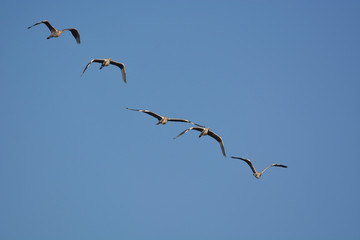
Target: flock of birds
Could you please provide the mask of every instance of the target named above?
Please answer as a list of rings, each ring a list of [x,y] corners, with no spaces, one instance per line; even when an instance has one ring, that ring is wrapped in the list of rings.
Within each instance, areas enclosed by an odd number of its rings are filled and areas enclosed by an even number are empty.
[[[184,122],[196,125],[196,127],[191,127],[185,130],[175,137],[173,138],[175,139],[179,137],[189,131],[194,130],[200,132],[199,138],[207,135],[215,139],[220,145],[221,150],[224,157],[226,156],[224,145],[222,138],[217,134],[212,131],[208,128],[188,120],[176,118],[171,118],[160,115],[148,110],[143,110],[127,108],[128,110],[142,112],[147,114],[157,119],[158,121],[156,125],[162,124],[163,125],[170,121],[177,122]],[[76,28],[70,28],[59,30],[53,27],[47,20],[43,20],[33,25],[28,27],[28,29],[32,28],[32,27],[43,23],[47,26],[50,31],[50,35],[46,39],[56,38],[66,31],[70,31],[78,44],[80,44],[80,34]],[[126,75],[125,66],[123,63],[112,61],[110,57],[106,59],[92,59],[86,66],[81,75],[83,75],[92,62],[96,62],[97,63],[101,63],[100,69],[111,64],[116,66],[120,68],[122,75],[123,82],[127,83],[126,79]],[[253,172],[253,176],[259,179],[264,172],[269,168],[273,166],[278,167],[287,168],[287,166],[279,164],[272,164],[267,167],[258,173],[250,160],[245,158],[237,157],[232,156],[231,158],[241,160],[247,163]]]

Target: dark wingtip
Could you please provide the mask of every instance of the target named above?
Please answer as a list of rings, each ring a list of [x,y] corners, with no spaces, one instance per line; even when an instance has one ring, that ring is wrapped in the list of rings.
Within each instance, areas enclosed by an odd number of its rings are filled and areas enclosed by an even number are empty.
[[[231,156],[231,158],[245,161],[250,161],[252,160],[240,157]]]
[[[205,128],[205,126],[195,123],[192,123],[195,125],[199,127]]]

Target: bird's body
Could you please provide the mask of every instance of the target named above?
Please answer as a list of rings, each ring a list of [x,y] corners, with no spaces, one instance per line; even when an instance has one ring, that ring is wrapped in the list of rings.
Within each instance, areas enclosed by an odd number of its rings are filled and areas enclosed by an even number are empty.
[[[169,121],[181,122],[185,122],[200,126],[201,125],[199,125],[188,120],[175,118],[171,118],[163,116],[160,115],[155,113],[148,110],[141,110],[137,109],[125,108],[129,110],[142,112],[154,117],[159,120],[158,121],[156,124],[157,125],[161,124],[164,125]]]
[[[106,58],[108,59],[93,59],[86,65],[85,69],[84,69],[82,74],[84,74],[87,69],[90,65],[90,64],[94,62],[101,63],[100,69],[102,69],[102,68],[110,65],[111,64],[119,67],[121,71],[122,75],[122,76],[124,83],[128,83],[126,81],[126,76],[125,65],[123,63],[112,61],[111,58]]]
[[[199,136],[199,137],[203,136],[208,135],[209,131],[209,128],[203,128],[203,130],[202,130],[200,135]]]
[[[101,65],[100,69],[101,69],[106,66],[109,66],[111,61],[111,58],[107,58],[109,59],[104,59]]]
[[[180,133],[178,136],[174,137],[174,139],[184,134],[185,133],[190,130],[194,130],[199,131],[201,132],[199,136],[199,139],[202,136],[208,135],[218,141],[220,145],[222,152],[223,155],[226,156],[223,142],[222,138],[218,135],[216,134],[208,128],[202,127],[192,127],[190,128],[189,128]]]
[[[64,31],[70,31],[76,40],[77,43],[80,44],[80,37],[79,33],[76,28],[71,28],[67,29],[59,30],[53,27],[47,20],[45,20],[38,22],[33,25],[28,27],[28,29],[39,24],[43,23],[47,26],[51,33],[47,38],[48,39],[52,38],[56,38],[60,36]]]
[[[248,159],[243,158],[239,157],[234,157],[232,156],[231,158],[242,160],[246,162],[250,167],[253,172],[253,176],[258,179],[261,177],[261,176],[265,171],[266,170],[271,167],[274,166],[278,167],[287,168],[287,166],[279,164],[272,164],[267,167],[260,172],[257,172],[251,161]]]
[[[163,116],[159,121],[157,124],[160,124],[164,125],[170,120],[168,119],[170,118],[166,117]]]

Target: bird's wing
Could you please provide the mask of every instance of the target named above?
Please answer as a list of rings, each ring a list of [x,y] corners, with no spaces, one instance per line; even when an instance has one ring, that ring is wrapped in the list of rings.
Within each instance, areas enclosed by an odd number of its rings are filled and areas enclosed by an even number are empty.
[[[168,118],[168,121],[183,122],[193,123],[191,121],[183,119],[172,118]]]
[[[269,168],[273,166],[285,168],[287,168],[287,166],[279,164],[272,164],[270,165],[261,171],[261,173],[262,173]]]
[[[204,128],[205,128],[205,126],[197,124],[197,123],[192,122],[192,124],[193,124],[199,127]]]
[[[84,73],[90,65],[90,64],[94,62],[101,63],[105,60],[102,59],[92,59],[86,66],[84,70],[83,71],[82,76]]]
[[[42,23],[46,24],[46,26],[50,29],[48,30],[53,31],[56,29],[46,20],[42,20],[44,21],[41,21],[37,23],[36,23],[33,25],[28,27],[29,30],[31,27],[32,27]]]
[[[125,65],[122,63],[116,62],[111,60],[110,63],[110,64],[118,66],[121,70],[122,76],[124,83],[128,83],[126,81],[126,76]]]
[[[200,125],[188,120],[182,119],[172,118],[168,118],[168,121],[184,122],[187,122],[203,128],[205,127],[201,125]]]
[[[196,130],[202,132],[203,128],[195,127],[191,127],[185,130],[175,137],[173,138],[175,139],[180,136],[187,132],[187,131],[192,130]]]
[[[222,152],[224,156],[226,156],[224,146],[223,141],[221,137],[210,130],[208,131],[208,135],[212,137],[218,141],[221,147]]]
[[[255,172],[256,174],[256,170],[253,165],[251,161],[248,159],[243,158],[239,157],[233,157],[233,156],[230,158],[239,159],[245,161],[250,167],[254,174]]]
[[[287,168],[287,166],[285,165],[277,164],[273,164],[273,166],[285,168]]]
[[[129,110],[143,112],[156,118],[159,120],[161,120],[163,117],[162,116],[148,110],[139,110],[137,109],[125,108]]]
[[[65,30],[71,31],[72,34],[76,40],[77,43],[80,44],[80,36],[78,30],[75,28],[71,28],[69,29],[65,29],[62,31],[67,31]]]
[[[191,130],[194,130],[202,132],[204,128],[200,127],[191,127]]]

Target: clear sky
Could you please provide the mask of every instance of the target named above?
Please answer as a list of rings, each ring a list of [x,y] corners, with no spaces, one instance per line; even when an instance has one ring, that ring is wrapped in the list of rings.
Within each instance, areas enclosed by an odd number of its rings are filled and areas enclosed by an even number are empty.
[[[0,49],[0,239],[8,240],[119,239],[197,239],[281,239],[360,239],[359,219],[360,200],[358,171],[360,167],[360,1],[354,1],[90,1],[24,1],[3,1],[0,10],[1,41]],[[165,116],[188,119],[208,127],[223,138],[227,157],[223,157],[218,143],[209,136],[198,138],[199,132],[190,131],[177,139],[172,138],[192,125],[172,122],[165,125],[155,125],[156,119],[144,113],[129,111],[126,107],[151,110]],[[27,29],[30,25],[45,19],[58,29],[77,27],[81,37],[81,45],[77,44],[69,31],[58,38],[45,39],[50,33],[44,24]],[[92,58],[109,58],[125,64],[128,84],[122,83],[120,70],[114,65],[99,70],[100,64],[94,62],[81,77],[82,70]],[[271,167],[257,180],[246,163],[229,156],[245,157],[252,160],[258,171],[273,163],[288,165],[287,169]]]

